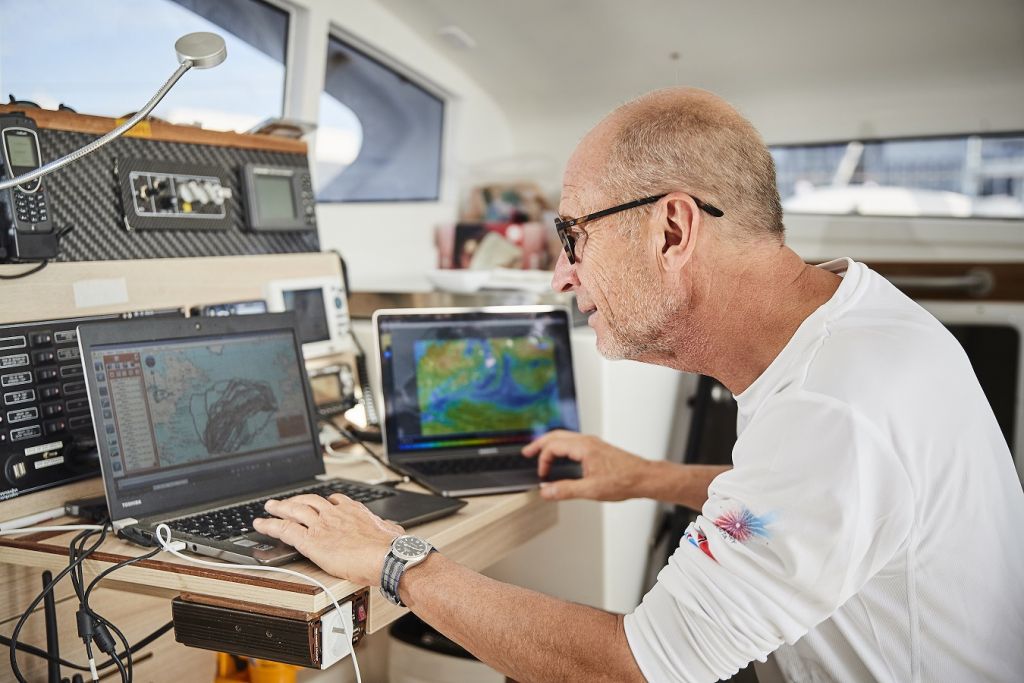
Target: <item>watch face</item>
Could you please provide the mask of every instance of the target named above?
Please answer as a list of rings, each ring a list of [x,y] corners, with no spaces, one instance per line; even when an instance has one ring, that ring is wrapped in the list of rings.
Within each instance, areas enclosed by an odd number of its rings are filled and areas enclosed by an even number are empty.
[[[396,538],[392,545],[392,551],[399,558],[407,561],[421,557],[426,553],[429,547],[427,543],[421,539],[414,536],[407,535]]]

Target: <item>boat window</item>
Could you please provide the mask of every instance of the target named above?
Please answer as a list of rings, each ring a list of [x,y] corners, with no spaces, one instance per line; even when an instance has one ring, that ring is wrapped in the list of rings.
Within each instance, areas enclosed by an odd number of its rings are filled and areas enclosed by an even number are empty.
[[[317,197],[320,202],[430,201],[439,199],[444,101],[411,79],[335,36],[329,38],[324,90],[321,95],[319,122],[316,139]]]
[[[200,123],[209,129],[246,131],[264,119],[282,116],[289,13],[260,0],[97,0],[73,3],[66,0],[0,0],[0,92],[26,104],[56,110],[61,104],[83,114],[120,117],[140,109],[178,66],[174,48],[175,41],[187,32],[206,31],[218,33],[225,39],[228,57],[225,62],[213,69],[193,69],[154,110],[153,116],[177,124]],[[49,21],[42,18],[59,16],[61,21]]]
[[[831,144],[789,145],[773,146],[771,150],[777,169],[779,190],[786,213],[919,217],[1024,219],[1024,134],[980,134],[929,138],[850,141]]]

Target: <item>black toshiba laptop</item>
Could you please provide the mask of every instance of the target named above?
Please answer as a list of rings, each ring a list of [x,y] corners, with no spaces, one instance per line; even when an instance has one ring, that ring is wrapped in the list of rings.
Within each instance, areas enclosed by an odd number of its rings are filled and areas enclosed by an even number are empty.
[[[446,496],[465,496],[522,490],[538,486],[537,460],[522,457],[521,448],[543,433],[559,428],[579,430],[570,344],[568,310],[547,305],[509,307],[378,310],[373,317],[384,409],[384,443],[389,462],[431,490]],[[579,465],[564,459],[555,462],[549,480],[580,477]]]
[[[120,536],[152,545],[157,525],[165,522],[192,552],[244,563],[274,565],[296,558],[295,549],[252,530],[252,519],[265,515],[264,501],[307,492],[326,496],[336,492],[352,497],[383,518],[408,526],[443,516],[458,510],[465,502],[326,477],[314,416],[315,411],[292,313],[226,317],[131,321],[81,325],[78,331],[110,517]]]

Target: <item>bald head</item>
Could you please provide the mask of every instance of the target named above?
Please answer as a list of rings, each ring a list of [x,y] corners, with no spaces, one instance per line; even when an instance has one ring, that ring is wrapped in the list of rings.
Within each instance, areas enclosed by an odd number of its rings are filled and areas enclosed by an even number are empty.
[[[706,91],[689,88],[672,88],[652,92],[623,105],[603,119],[580,143],[567,171],[583,166],[599,170],[599,189],[611,204],[671,191],[685,191],[725,211],[724,223],[732,227],[729,236],[741,239],[768,239],[781,243],[783,232],[782,213],[772,157],[760,136],[751,124],[723,99]]]

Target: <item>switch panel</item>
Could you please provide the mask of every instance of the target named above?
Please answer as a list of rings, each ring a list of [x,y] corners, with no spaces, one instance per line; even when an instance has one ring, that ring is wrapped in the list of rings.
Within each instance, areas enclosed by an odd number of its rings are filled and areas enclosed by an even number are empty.
[[[125,226],[127,230],[202,230],[231,228],[235,202],[227,175],[228,169],[216,166],[138,158],[126,158],[117,161],[116,168],[121,190]]]

